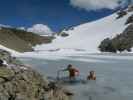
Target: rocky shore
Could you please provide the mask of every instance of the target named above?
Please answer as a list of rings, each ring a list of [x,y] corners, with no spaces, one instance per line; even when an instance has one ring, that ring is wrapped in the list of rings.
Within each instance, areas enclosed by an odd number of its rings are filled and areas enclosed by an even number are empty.
[[[18,60],[14,57],[11,56],[7,51],[1,50],[0,51],[0,59],[1,59],[6,62],[6,64],[1,66],[0,67],[0,100],[70,100],[70,96],[71,94],[68,90],[64,89],[60,86],[59,85],[54,83],[55,82],[50,82],[46,79],[42,78],[44,77],[39,74],[39,73],[35,71],[30,67],[24,65]]]

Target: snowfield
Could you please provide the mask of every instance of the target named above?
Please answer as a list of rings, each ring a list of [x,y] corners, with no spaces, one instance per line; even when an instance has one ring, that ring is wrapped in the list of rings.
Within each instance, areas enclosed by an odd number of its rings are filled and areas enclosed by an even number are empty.
[[[35,51],[33,52],[19,53],[15,51],[0,45],[0,48],[6,50],[10,52],[15,56],[24,57],[42,58],[51,59],[64,59],[64,57],[75,56],[80,55],[84,55],[84,56],[89,53],[100,53],[100,50],[99,52],[98,47],[102,40],[108,37],[111,38],[112,38],[118,34],[122,33],[125,29],[127,26],[125,23],[129,17],[133,14],[133,12],[128,12],[128,14],[123,17],[119,19],[116,19],[118,15],[115,13],[111,15],[96,21],[84,24],[74,27],[69,30],[65,31],[66,30],[62,31],[70,35],[67,37],[56,36],[56,40],[55,38],[52,43],[48,44],[38,45],[35,47],[34,46]]]
[[[111,38],[117,35],[118,34],[122,33],[127,26],[125,23],[129,16],[131,16],[133,13],[132,11],[131,13],[129,13],[125,16],[119,19],[116,19],[117,16],[119,16],[115,13],[109,16],[96,21],[84,24],[78,26],[73,28],[73,30],[64,31],[64,32],[69,34],[69,36],[67,37],[61,37],[57,36],[53,43],[49,44],[39,45],[35,47],[35,50],[40,51],[38,50],[45,51],[54,50],[58,49],[62,50],[62,48],[65,52],[69,52],[69,48],[70,50],[72,49],[76,51],[78,48],[79,50],[81,49],[87,52],[92,53],[97,53],[99,52],[98,47],[101,41],[106,38],[109,37]],[[65,49],[67,50],[64,50]]]

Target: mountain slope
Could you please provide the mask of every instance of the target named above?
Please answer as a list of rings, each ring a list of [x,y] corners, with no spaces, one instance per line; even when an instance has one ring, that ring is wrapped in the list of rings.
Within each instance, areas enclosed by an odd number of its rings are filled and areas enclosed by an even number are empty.
[[[33,48],[32,47],[38,44],[46,43],[50,43],[52,40],[52,38],[50,37],[43,37],[30,32],[27,32],[25,31],[12,28],[8,28],[2,27],[0,30],[0,44],[8,48],[15,50],[19,52],[22,52],[33,51]]]
[[[125,51],[126,53],[126,51],[131,52],[132,51],[133,43],[133,24],[131,20],[130,24],[123,32],[112,39],[107,38],[102,41],[99,47],[100,51],[105,52],[121,52]]]
[[[56,36],[58,37],[50,44],[49,44],[38,46],[34,49],[39,50],[48,50],[65,49],[81,50],[85,50],[91,53],[95,53],[99,51],[98,48],[99,45],[102,40],[108,37],[114,38],[113,37],[117,35],[115,34],[120,34],[127,26],[125,24],[129,16],[130,17],[133,13],[133,12],[128,12],[128,14],[127,14],[121,18],[117,19],[118,15],[119,14],[115,13],[109,16],[99,20],[89,23],[83,24],[66,31],[62,31],[65,33],[69,34],[69,36],[65,37]]]

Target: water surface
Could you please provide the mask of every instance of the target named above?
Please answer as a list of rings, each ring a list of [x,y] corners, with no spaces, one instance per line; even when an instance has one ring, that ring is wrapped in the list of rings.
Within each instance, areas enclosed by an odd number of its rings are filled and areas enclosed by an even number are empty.
[[[28,64],[33,65],[35,69],[39,71],[42,74],[51,77],[56,78],[58,70],[64,68],[69,64],[72,64],[77,67],[80,71],[80,76],[84,79],[86,79],[86,77],[89,71],[92,70],[96,71],[97,79],[96,81],[90,81],[86,84],[79,84],[71,85],[69,84],[65,86],[75,93],[75,96],[72,98],[75,100],[132,100],[133,96],[133,57],[131,54],[115,55],[108,55],[94,54],[90,54],[92,55],[87,55],[68,57],[60,59],[41,59],[25,58],[21,58],[24,62]],[[61,73],[61,76],[67,76],[68,73]]]

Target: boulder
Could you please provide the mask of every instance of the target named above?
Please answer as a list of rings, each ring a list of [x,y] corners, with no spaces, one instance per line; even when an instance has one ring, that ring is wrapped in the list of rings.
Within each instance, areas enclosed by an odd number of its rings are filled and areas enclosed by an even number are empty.
[[[118,15],[116,19],[122,18],[123,16],[127,15],[127,12],[125,10],[121,10],[117,12],[117,16]]]
[[[4,66],[0,66],[0,100],[68,100],[70,99],[70,95],[68,95],[68,92],[66,93],[63,88],[64,87],[61,87],[57,84],[51,83],[45,78],[37,72],[35,71],[30,67],[28,67],[24,65],[23,66],[21,62],[19,65],[18,61],[16,64],[16,59],[17,61],[16,57],[14,62],[14,58],[8,52],[4,51],[0,51],[0,59],[4,59],[8,62],[10,67]]]
[[[133,4],[131,5],[129,5],[128,8],[128,12],[132,12],[133,10]]]
[[[61,35],[63,37],[68,37],[70,35],[64,32],[62,32]]]
[[[133,15],[131,15],[127,20],[125,24],[128,24],[133,23]]]

